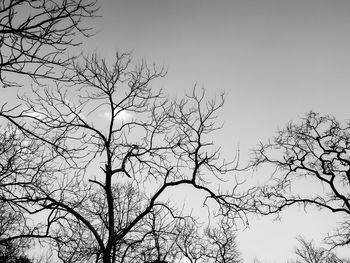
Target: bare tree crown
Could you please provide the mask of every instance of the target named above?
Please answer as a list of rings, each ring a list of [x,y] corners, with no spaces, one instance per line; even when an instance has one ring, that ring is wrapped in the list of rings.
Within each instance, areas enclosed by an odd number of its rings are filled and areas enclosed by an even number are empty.
[[[344,245],[349,243],[350,237],[348,230],[350,211],[350,122],[341,123],[331,116],[323,116],[314,112],[310,112],[302,119],[300,123],[289,123],[286,128],[278,132],[277,136],[270,142],[261,145],[256,151],[256,158],[253,165],[271,164],[276,170],[276,171],[265,185],[261,187],[261,199],[256,203],[262,213],[266,214],[271,213],[276,213],[289,206],[297,204],[306,206],[311,205],[321,209],[327,209],[336,213],[342,213],[344,216],[344,221],[339,230],[329,241],[335,245]],[[313,186],[309,191],[300,192],[294,187],[295,183],[301,181],[312,182]]]
[[[182,234],[181,222],[191,219],[191,215],[183,215],[175,203],[164,199],[169,189],[180,189],[185,185],[205,195],[203,203],[210,208],[214,201],[217,214],[232,219],[240,218],[245,222],[245,216],[250,210],[250,191],[239,191],[240,183],[228,175],[236,170],[237,161],[227,162],[220,158],[220,149],[213,143],[212,134],[222,126],[215,124],[217,113],[224,104],[224,96],[207,100],[204,91],[195,89],[182,100],[173,102],[166,99],[162,92],[151,85],[156,79],[164,76],[165,72],[143,62],[136,65],[132,63],[130,54],[117,53],[113,61],[100,59],[95,55],[85,57],[73,64],[75,74],[71,76],[70,84],[57,82],[47,87],[33,88],[31,92],[20,96],[21,106],[2,105],[0,116],[16,128],[29,141],[40,142],[40,155],[30,161],[40,168],[31,170],[31,177],[23,179],[23,184],[17,185],[13,195],[7,195],[6,201],[15,204],[25,215],[29,223],[31,214],[43,215],[47,223],[30,225],[11,239],[15,239],[23,236],[45,240],[55,247],[60,258],[64,261],[84,262],[91,260],[98,262],[141,262],[145,260],[165,260],[178,258],[181,254],[179,238]],[[213,230],[206,233],[216,242],[216,247],[211,249],[210,260],[215,261],[221,254],[212,252],[228,249],[226,243],[234,240]],[[222,191],[218,182],[230,182],[231,186]],[[158,259],[150,256],[150,251],[156,252]],[[238,259],[238,253],[231,256]],[[150,249],[146,244],[154,244]]]

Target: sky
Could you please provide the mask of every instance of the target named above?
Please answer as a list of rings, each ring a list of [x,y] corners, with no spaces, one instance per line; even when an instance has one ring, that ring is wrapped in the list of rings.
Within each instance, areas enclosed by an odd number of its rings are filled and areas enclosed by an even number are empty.
[[[205,89],[209,97],[222,92],[226,92],[226,104],[219,117],[226,125],[215,140],[220,145],[224,145],[225,154],[233,153],[239,145],[242,163],[249,159],[250,151],[261,141],[266,141],[271,137],[290,120],[296,120],[311,110],[336,116],[340,121],[349,119],[348,104],[350,93],[350,1],[346,0],[218,0],[214,1],[204,0],[104,0],[99,13],[103,16],[95,20],[91,24],[96,31],[96,35],[88,40],[84,46],[84,50],[95,51],[105,57],[116,51],[131,51],[136,59],[141,59],[168,68],[168,75],[157,84],[170,96],[181,97],[195,85]],[[300,235],[319,243],[327,232],[333,230],[341,217],[330,213],[310,210],[306,213],[302,209],[294,208],[283,212],[281,221],[274,221],[272,217],[251,217],[250,228],[238,233],[238,245],[246,262],[251,262],[255,257],[264,262],[282,262],[293,257],[293,249],[297,244],[296,237]],[[345,249],[338,251],[339,255],[350,256],[349,252]],[[259,170],[247,176],[259,177]]]
[[[131,51],[136,60],[144,59],[148,62],[168,69],[168,75],[156,83],[168,96],[180,98],[195,85],[205,90],[209,96],[226,92],[226,103],[218,119],[226,124],[215,140],[219,145],[223,145],[225,154],[235,153],[237,147],[240,148],[241,160],[243,164],[249,159],[251,150],[261,141],[266,141],[271,137],[290,120],[296,120],[311,110],[336,116],[340,120],[350,119],[348,110],[350,91],[350,0],[215,0],[102,0],[99,12],[101,16],[89,22],[96,35],[85,41],[81,49],[85,52],[95,51],[102,56],[109,57],[116,51]],[[293,257],[293,247],[297,245],[296,237],[300,235],[319,242],[326,233],[334,228],[341,218],[328,212],[312,211],[305,212],[296,208],[283,212],[281,221],[274,221],[272,217],[250,217],[250,228],[238,232],[238,246],[246,263],[258,257],[263,262],[282,262]],[[338,254],[350,257],[350,253],[343,249]],[[1,91],[3,98],[9,96],[10,91]],[[259,177],[259,171],[257,171],[246,176]]]
[[[283,0],[274,1],[268,0],[246,1],[170,0],[107,0],[102,3],[100,13],[102,17],[93,21],[92,25],[96,30],[96,36],[86,41],[86,46],[104,56],[110,56],[111,52],[120,51],[132,51],[136,59],[145,58],[148,62],[167,67],[169,73],[160,85],[169,93],[180,96],[195,84],[204,88],[210,95],[223,91],[227,92],[227,104],[222,116],[230,133],[227,138],[245,148],[251,147],[256,141],[266,139],[271,133],[291,119],[297,118],[310,110],[336,115],[340,119],[348,118],[347,111],[350,59],[349,47],[350,1],[296,0],[291,1]]]

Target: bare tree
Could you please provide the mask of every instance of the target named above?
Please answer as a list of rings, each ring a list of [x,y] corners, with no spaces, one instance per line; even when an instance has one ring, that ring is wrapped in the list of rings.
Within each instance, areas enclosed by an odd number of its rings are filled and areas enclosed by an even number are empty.
[[[245,214],[250,211],[250,195],[253,190],[240,191],[238,182],[229,173],[236,170],[236,161],[226,162],[220,158],[220,152],[212,140],[214,132],[222,127],[215,124],[217,113],[224,104],[224,96],[206,101],[204,91],[195,90],[180,101],[170,102],[150,84],[156,79],[165,75],[163,71],[143,64],[132,66],[130,54],[116,54],[115,60],[109,63],[94,56],[86,57],[83,62],[74,64],[75,72],[70,84],[57,82],[53,85],[38,89],[33,88],[31,93],[20,97],[22,104],[11,108],[5,105],[1,108],[0,116],[15,126],[30,140],[40,143],[41,164],[36,179],[25,185],[18,185],[11,202],[20,204],[31,215],[40,215],[41,221],[35,225],[35,232],[27,233],[26,237],[38,238],[49,242],[56,247],[60,259],[64,262],[118,262],[125,249],[133,250],[132,239],[135,244],[152,235],[147,233],[147,223],[159,211],[168,211],[167,218],[185,217],[176,211],[176,199],[169,203],[166,198],[169,189],[180,190],[183,185],[206,195],[203,203],[209,207],[212,202],[216,203],[217,212],[232,220],[238,217],[245,221]],[[153,234],[153,240],[160,243],[162,228],[154,222],[153,227],[158,233]],[[126,214],[120,207],[122,198],[130,200],[122,204],[130,207]],[[220,190],[221,181],[231,184],[226,190]],[[119,187],[132,184],[132,188]],[[142,198],[134,191],[136,187]]]
[[[143,238],[145,245],[141,246],[141,253],[139,253],[142,257],[142,262],[155,262],[174,263],[178,261],[181,256],[176,246],[176,240],[180,234],[179,230],[181,229],[179,226],[182,220],[186,220],[184,217],[178,216],[175,219],[173,216],[169,215],[170,211],[162,209],[160,210],[153,211],[149,214],[148,221],[146,218],[146,227],[147,231],[143,231],[149,236],[144,235]]]
[[[24,253],[31,248],[33,244],[27,236],[36,236],[38,225],[32,221],[29,211],[26,206],[23,206],[22,197],[27,195],[31,185],[38,181],[40,174],[40,167],[47,161],[39,150],[40,146],[32,140],[28,140],[14,125],[3,125],[0,130],[0,261],[9,263],[32,262]]]
[[[254,165],[269,164],[277,170],[261,189],[261,199],[255,203],[262,213],[278,213],[283,209],[293,205],[311,205],[320,209],[326,209],[336,213],[344,214],[344,220],[337,233],[329,240],[335,245],[347,245],[350,241],[349,221],[350,209],[350,123],[340,123],[332,116],[323,116],[310,111],[300,123],[291,123],[284,129],[280,131],[274,139],[266,144],[261,144],[256,153]],[[303,181],[304,188],[310,183],[309,188],[303,190],[295,185]]]
[[[24,186],[30,186],[39,180],[41,165],[45,165],[46,161],[51,160],[51,155],[47,160],[39,150],[39,145],[32,140],[27,140],[15,126],[6,124],[0,132],[0,200],[1,204],[0,227],[0,244],[5,243],[13,242],[12,235],[17,236],[31,231],[30,223],[25,219],[26,209],[19,198],[28,194],[29,187],[24,188]],[[18,243],[16,246],[20,246]]]
[[[22,215],[14,210],[10,205],[5,202],[0,201],[0,241],[1,239],[0,246],[0,262],[8,263],[31,262],[23,253],[29,248],[29,244],[27,240],[20,239],[14,240],[8,240],[4,241],[4,239],[12,234],[17,231],[23,221]]]
[[[188,221],[183,225],[181,225],[181,231],[179,231],[179,235],[176,240],[179,249],[181,253],[181,258],[192,263],[202,263],[206,262],[211,263],[236,263],[243,262],[237,248],[235,230],[236,232],[236,227],[231,221],[227,222],[223,217],[217,225],[208,227],[203,229],[196,224],[196,221]]]
[[[218,226],[206,229],[205,235],[209,241],[208,244],[211,244],[207,248],[208,252],[206,253],[209,260],[205,262],[222,263],[238,263],[242,262],[239,251],[238,252],[236,241],[236,237],[235,230],[236,226],[231,221],[227,221],[224,219],[222,219]]]
[[[301,237],[296,238],[298,239],[299,244],[294,250],[295,254],[298,258],[294,260],[289,260],[285,262],[290,263],[349,263],[350,261],[349,259],[340,258],[334,253],[330,250],[326,249],[325,248],[316,246],[313,241],[308,241]],[[253,261],[253,263],[260,263],[261,261],[256,258]]]
[[[198,225],[193,221],[185,221],[181,227],[180,234],[176,241],[179,249],[183,258],[187,260],[188,262],[193,263],[202,262],[206,260],[206,246],[208,245],[206,239],[204,238],[204,234],[201,234],[198,228]]]
[[[5,87],[18,84],[10,79],[12,73],[26,75],[34,79],[38,77],[53,78],[61,78],[63,75],[57,75],[58,71],[53,70],[56,66],[64,67],[68,65],[69,59],[65,53],[68,47],[79,45],[79,41],[76,35],[78,31],[83,35],[87,36],[89,31],[83,22],[85,18],[94,16],[96,9],[96,0],[90,0],[0,0],[0,80]]]
[[[299,236],[298,240],[300,245],[295,249],[295,253],[298,257],[298,259],[291,262],[300,263],[343,263],[350,262],[349,260],[343,259],[338,258],[335,254],[328,250],[324,248],[320,247],[316,247],[312,241],[307,241]]]

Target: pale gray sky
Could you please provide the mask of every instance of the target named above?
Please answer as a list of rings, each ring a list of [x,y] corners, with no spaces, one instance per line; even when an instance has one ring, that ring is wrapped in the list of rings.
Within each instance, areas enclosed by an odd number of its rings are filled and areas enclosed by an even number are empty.
[[[169,70],[169,74],[162,84],[167,91],[181,94],[196,82],[210,92],[218,92],[223,90],[228,93],[226,109],[223,116],[232,135],[231,140],[239,142],[242,147],[255,144],[257,140],[270,136],[272,131],[290,119],[311,110],[334,114],[341,118],[348,118],[347,111],[350,77],[349,71],[350,67],[350,1],[300,0],[221,0],[217,1],[201,0],[104,0],[100,12],[103,17],[95,21],[93,25],[99,32],[87,43],[88,47],[108,56],[116,50],[128,51],[132,50],[136,58],[145,57],[147,61],[166,66]]]
[[[310,110],[333,114],[340,120],[349,119],[350,75],[350,0],[344,0],[153,0],[102,0],[100,12],[102,16],[90,23],[98,32],[84,44],[84,51],[94,50],[107,57],[116,51],[133,51],[135,58],[145,58],[148,62],[167,67],[169,71],[167,77],[158,83],[168,94],[181,96],[196,83],[212,95],[224,90],[227,94],[226,105],[219,119],[225,122],[225,127],[217,139],[218,143],[225,146],[225,153],[233,152],[239,143],[242,163],[248,159],[250,150],[261,140],[265,141],[290,120],[295,119]],[[320,241],[321,236],[336,226],[338,218],[330,213],[310,211],[307,215],[296,208],[283,213],[282,222],[273,222],[271,217],[250,219],[251,228],[239,234],[239,246],[247,263],[255,257],[267,262],[283,262],[292,256],[293,246],[297,244],[295,237],[300,235]],[[7,91],[1,91],[3,98],[9,96]],[[344,249],[341,254],[350,256]]]

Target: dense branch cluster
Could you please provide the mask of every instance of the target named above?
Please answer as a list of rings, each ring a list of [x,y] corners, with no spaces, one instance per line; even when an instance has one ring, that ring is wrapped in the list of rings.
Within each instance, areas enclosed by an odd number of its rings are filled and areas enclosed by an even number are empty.
[[[284,130],[281,130],[271,143],[263,144],[256,152],[256,156],[255,165],[266,163],[273,165],[277,170],[267,184],[261,188],[261,195],[263,198],[257,203],[263,213],[277,213],[283,209],[294,204],[309,205],[313,205],[321,209],[327,209],[333,212],[344,214],[344,222],[339,231],[334,237],[338,237],[337,241],[333,239],[334,245],[346,245],[350,240],[350,234],[348,226],[348,221],[350,214],[350,123],[341,124],[332,117],[328,116],[321,116],[311,111],[299,124],[290,123]],[[294,186],[300,181],[304,181],[304,187],[309,187],[302,192],[300,185],[296,187]]]
[[[23,175],[14,170],[2,172],[18,178],[15,189],[9,190],[7,184],[0,190],[12,193],[1,195],[25,215],[24,221],[29,222],[33,215],[43,219],[26,225],[26,229],[10,238],[36,237],[49,243],[56,248],[59,258],[64,262],[84,262],[93,260],[97,262],[144,262],[157,255],[159,261],[171,256],[174,262],[180,258],[181,251],[179,243],[187,218],[176,206],[176,200],[166,201],[167,191],[186,185],[207,196],[203,201],[209,207],[212,199],[217,205],[216,213],[229,219],[242,218],[245,222],[245,214],[250,211],[248,193],[238,190],[239,183],[227,175],[236,169],[237,163],[221,161],[219,150],[214,147],[211,134],[221,127],[215,124],[217,112],[223,105],[224,97],[206,101],[204,91],[195,90],[183,100],[172,102],[163,97],[162,93],[151,86],[151,82],[164,75],[164,71],[143,63],[134,67],[129,54],[117,54],[114,61],[110,62],[91,56],[73,64],[75,75],[70,79],[70,84],[57,82],[46,87],[33,88],[32,92],[20,96],[21,106],[10,107],[5,104],[1,109],[0,114],[28,144],[29,151],[24,154],[28,159],[21,162],[28,171]],[[234,249],[226,245],[235,243],[228,232],[222,235],[215,230],[208,230],[207,235],[217,248],[205,246],[212,252],[206,252],[206,262],[229,255],[220,251]],[[228,181],[232,186],[230,191],[221,191],[217,182]],[[232,253],[232,257],[238,260],[238,253]],[[153,242],[154,246],[145,245]]]
[[[66,53],[68,46],[80,45],[76,34],[89,35],[89,29],[83,23],[84,18],[95,16],[96,8],[96,1],[80,0],[0,0],[0,81],[5,86],[17,85],[15,81],[9,80],[8,76],[13,79],[18,79],[18,75],[12,78],[10,73],[14,73],[22,75],[26,75],[34,79],[40,77],[60,79],[65,75],[54,69],[57,67],[67,67],[70,59]]]

